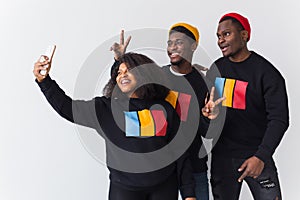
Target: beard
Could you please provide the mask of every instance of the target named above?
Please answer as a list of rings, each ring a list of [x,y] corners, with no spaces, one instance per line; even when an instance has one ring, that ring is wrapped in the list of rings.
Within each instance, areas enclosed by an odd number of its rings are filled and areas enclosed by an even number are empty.
[[[182,64],[184,59],[181,59],[175,62],[170,61],[172,62],[169,62],[173,65],[176,65],[177,66],[181,64],[181,62]]]

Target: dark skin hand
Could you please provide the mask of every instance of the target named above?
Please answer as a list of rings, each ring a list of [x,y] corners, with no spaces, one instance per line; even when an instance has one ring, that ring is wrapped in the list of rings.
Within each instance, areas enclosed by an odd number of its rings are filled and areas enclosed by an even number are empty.
[[[212,87],[210,94],[209,100],[207,96],[205,100],[205,105],[202,109],[202,115],[210,119],[214,119],[218,116],[219,112],[219,109],[217,105],[221,103],[221,102],[225,100],[225,97],[222,97],[214,101],[214,95],[215,87]]]
[[[131,39],[131,36],[128,37],[124,43],[124,30],[121,30],[120,37],[120,41],[119,43],[115,43],[110,47],[110,51],[113,51],[114,53],[114,57],[117,61],[122,55],[124,55]]]
[[[39,59],[34,65],[33,73],[36,78],[38,82],[42,82],[46,77],[48,74],[51,67],[51,63],[49,62],[49,58],[45,56],[44,57],[45,61],[44,62],[40,62]],[[40,72],[41,70],[45,70],[45,66],[44,68],[45,65],[49,65],[49,66],[46,70],[47,71],[45,75],[41,75]]]
[[[238,182],[242,182],[246,176],[251,177],[252,177],[255,179],[261,174],[264,168],[264,162],[255,156],[252,156],[243,163],[238,170],[239,172],[243,172],[243,174],[239,177]]]

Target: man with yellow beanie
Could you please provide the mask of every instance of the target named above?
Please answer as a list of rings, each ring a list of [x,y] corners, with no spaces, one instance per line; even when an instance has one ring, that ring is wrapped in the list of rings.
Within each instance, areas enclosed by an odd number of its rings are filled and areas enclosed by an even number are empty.
[[[193,55],[199,43],[200,36],[197,28],[189,24],[180,22],[182,23],[177,23],[172,26],[169,31],[169,38],[167,42],[167,51],[171,64],[163,67],[172,83],[174,83],[171,89],[175,92],[178,98],[177,97],[176,111],[180,106],[181,110],[180,114],[181,118],[181,123],[187,138],[194,134],[193,140],[188,150],[192,164],[196,186],[195,191],[197,200],[209,200],[209,194],[207,174],[207,153],[203,145],[201,136],[205,136],[208,128],[208,120],[202,115],[201,110],[204,106],[206,96],[208,92],[208,89],[201,73],[192,64]]]

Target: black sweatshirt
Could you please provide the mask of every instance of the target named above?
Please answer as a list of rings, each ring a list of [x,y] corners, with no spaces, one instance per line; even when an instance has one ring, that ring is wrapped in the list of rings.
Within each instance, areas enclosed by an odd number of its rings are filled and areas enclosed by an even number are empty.
[[[146,189],[163,183],[173,176],[177,176],[180,191],[183,198],[190,197],[194,197],[194,182],[192,174],[192,168],[187,154],[181,154],[180,146],[175,150],[167,150],[160,156],[147,160],[147,153],[151,153],[162,149],[169,146],[173,139],[177,137],[176,133],[179,126],[179,119],[177,114],[170,104],[164,101],[149,101],[138,99],[130,99],[126,100],[118,99],[112,99],[104,97],[97,97],[89,101],[79,100],[73,100],[65,94],[55,81],[48,76],[42,82],[38,84],[48,101],[58,114],[70,121],[74,123],[95,129],[98,133],[104,137],[106,142],[107,162],[110,173],[110,180],[120,186],[132,190]],[[160,162],[165,158],[169,158],[172,160],[161,168],[150,168],[145,172],[143,167],[145,164],[151,166]],[[118,150],[125,150],[125,154],[118,152]],[[137,153],[144,153],[139,157],[135,155]],[[139,173],[134,173],[136,168]],[[144,165],[140,166],[141,161]],[[138,161],[135,159],[143,159]],[[118,147],[116,151],[115,146]]]
[[[213,154],[220,156],[228,156],[236,158],[248,158],[254,155],[264,161],[271,158],[289,125],[289,117],[288,102],[285,83],[284,79],[278,70],[269,62],[266,59],[254,52],[251,52],[251,55],[245,60],[241,62],[231,62],[228,57],[223,57],[217,60],[211,67],[207,74],[207,78],[211,80],[216,85],[216,91],[220,97],[225,95],[226,99],[221,105],[226,108],[226,118],[222,133],[216,145],[213,149]]]
[[[203,144],[201,136],[206,137],[207,131],[210,123],[209,119],[203,116],[201,110],[204,106],[205,98],[208,92],[207,84],[208,84],[206,79],[199,70],[193,67],[191,72],[187,74],[180,76],[174,75],[170,70],[171,65],[167,65],[162,67],[166,74],[168,87],[173,91],[173,95],[169,95],[167,99],[176,110],[181,120],[180,127],[180,131],[185,133],[186,137],[183,142],[185,146],[189,146],[188,153],[189,153],[194,173],[199,173],[206,172],[208,168],[206,163],[208,159],[207,156],[207,152]],[[119,61],[115,60],[115,61],[111,68],[111,74],[114,69],[120,65]],[[209,138],[213,138],[215,133],[209,133]]]
[[[207,171],[207,153],[202,142],[201,136],[205,137],[208,128],[209,122],[208,118],[203,116],[201,110],[204,106],[205,100],[208,90],[206,83],[205,77],[193,67],[191,72],[182,76],[178,76],[173,74],[170,70],[171,65],[162,67],[166,73],[170,83],[170,89],[178,94],[176,105],[171,103],[175,108],[181,118],[181,126],[188,139],[192,137],[193,140],[188,150],[191,158],[194,173],[199,173]],[[190,97],[189,101],[185,101],[186,97]]]

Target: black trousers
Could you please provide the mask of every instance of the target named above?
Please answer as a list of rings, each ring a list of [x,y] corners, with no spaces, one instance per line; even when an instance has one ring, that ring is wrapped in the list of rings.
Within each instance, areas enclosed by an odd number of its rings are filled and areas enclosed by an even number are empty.
[[[241,176],[242,172],[238,172],[238,169],[246,159],[241,159],[229,158],[214,156],[212,157],[211,176],[211,182],[213,195],[215,200],[238,200],[240,193],[242,184],[237,181],[240,176]],[[278,177],[277,171],[273,158],[265,162],[265,166],[260,176],[255,179],[251,177],[246,177],[244,180],[248,185],[255,200],[281,200],[281,192]]]
[[[178,184],[176,176],[173,176],[170,178],[165,182],[156,186],[152,187],[149,189],[145,189],[137,188],[132,190],[126,189],[125,188],[110,182],[109,196],[109,200],[165,200],[163,199],[170,200],[178,200]]]

